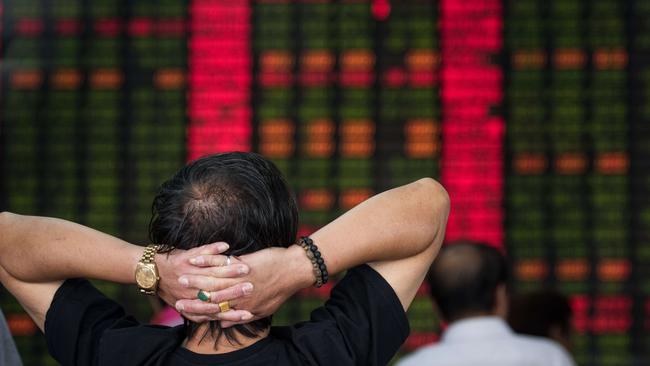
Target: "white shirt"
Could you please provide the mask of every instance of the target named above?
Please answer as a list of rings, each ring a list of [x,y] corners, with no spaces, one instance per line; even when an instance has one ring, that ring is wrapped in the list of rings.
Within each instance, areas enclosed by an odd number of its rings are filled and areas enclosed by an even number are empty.
[[[424,366],[428,365],[443,366],[575,366],[574,362],[562,346],[548,339],[515,334],[503,320],[497,317],[476,317],[458,321],[451,324],[444,333],[439,343],[423,347],[398,362],[397,366]]]

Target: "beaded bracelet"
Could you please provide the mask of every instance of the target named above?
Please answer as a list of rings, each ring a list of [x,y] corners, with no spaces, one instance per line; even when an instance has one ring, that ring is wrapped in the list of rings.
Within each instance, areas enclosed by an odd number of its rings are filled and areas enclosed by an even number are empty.
[[[316,246],[311,238],[307,237],[301,237],[298,244],[305,250],[308,257],[312,263],[313,268],[316,279],[315,283],[315,287],[319,288],[323,285],[328,282],[329,277],[326,265],[317,246]]]

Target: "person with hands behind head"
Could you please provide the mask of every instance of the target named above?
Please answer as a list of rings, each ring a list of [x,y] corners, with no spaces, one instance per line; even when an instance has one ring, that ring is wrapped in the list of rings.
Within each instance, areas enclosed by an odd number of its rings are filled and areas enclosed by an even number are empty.
[[[45,333],[50,352],[62,365],[386,365],[409,334],[406,312],[441,244],[449,210],[449,198],[440,184],[428,178],[378,194],[364,202],[306,238],[296,239],[298,218],[295,200],[275,165],[255,153],[228,153],[204,157],[188,164],[162,185],[154,201],[150,233],[154,246],[143,249],[94,230],[62,220],[2,213],[0,219],[0,280],[19,301]],[[156,294],[181,311],[185,318],[185,325],[173,328],[143,325],[126,315],[121,307],[79,277],[102,279],[122,283],[137,283],[144,294]],[[335,286],[325,305],[313,311],[308,321],[285,327],[271,327],[271,316],[286,299],[301,289],[326,283],[330,276],[348,270],[344,278]]]

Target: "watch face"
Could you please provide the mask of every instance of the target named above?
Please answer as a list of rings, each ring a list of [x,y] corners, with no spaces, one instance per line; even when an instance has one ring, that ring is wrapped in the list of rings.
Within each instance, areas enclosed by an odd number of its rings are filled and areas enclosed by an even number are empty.
[[[139,286],[145,289],[150,289],[155,285],[156,281],[156,275],[153,269],[149,266],[143,265],[139,265],[136,271],[136,281]]]

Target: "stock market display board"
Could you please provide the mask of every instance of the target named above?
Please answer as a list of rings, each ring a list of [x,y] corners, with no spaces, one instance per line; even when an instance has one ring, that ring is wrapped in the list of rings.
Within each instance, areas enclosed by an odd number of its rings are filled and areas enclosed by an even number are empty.
[[[475,239],[506,249],[513,266],[513,292],[520,293],[551,285],[569,295],[574,313],[574,354],[580,365],[636,365],[648,356],[650,304],[650,149],[650,3],[643,0],[403,0],[311,0],[307,1],[121,0],[4,0],[1,6],[2,92],[0,102],[0,208],[20,213],[54,216],[79,222],[137,243],[146,243],[151,201],[157,185],[187,161],[208,153],[232,150],[255,150],[275,161],[294,189],[301,209],[301,234],[308,234],[371,195],[424,176],[440,178],[451,194],[453,204],[448,239]],[[26,364],[53,364],[35,327],[4,288],[0,300]],[[441,327],[424,286],[409,311],[412,332],[402,352],[437,340]],[[279,324],[301,320],[328,296],[330,286],[300,292],[274,317]],[[145,320],[151,313],[149,304],[132,289],[100,282],[99,287]]]

